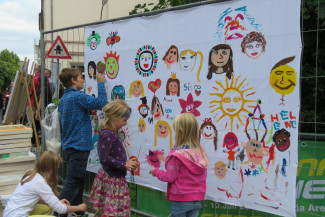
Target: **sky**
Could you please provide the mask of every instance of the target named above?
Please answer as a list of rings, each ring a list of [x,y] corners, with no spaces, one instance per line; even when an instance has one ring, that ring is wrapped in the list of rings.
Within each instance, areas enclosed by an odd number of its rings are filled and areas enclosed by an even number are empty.
[[[34,60],[34,40],[36,39],[38,43],[40,37],[40,33],[38,29],[38,15],[41,10],[41,0],[0,0],[0,51],[7,49],[17,54],[19,58],[23,61],[26,56],[30,61],[30,65]]]

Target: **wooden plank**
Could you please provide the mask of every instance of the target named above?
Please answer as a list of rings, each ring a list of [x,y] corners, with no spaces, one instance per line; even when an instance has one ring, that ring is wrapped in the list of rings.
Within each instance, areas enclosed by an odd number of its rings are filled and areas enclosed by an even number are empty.
[[[0,143],[0,151],[1,149],[16,148],[27,147],[31,147],[31,142],[29,141],[30,142],[21,143],[5,144],[1,145]]]
[[[3,164],[7,164],[20,162],[31,161],[35,161],[36,159],[35,153],[34,155],[33,153],[29,151],[25,156],[21,156],[15,157],[4,158],[0,159],[0,165]],[[15,156],[14,154],[16,153],[14,153],[13,156]]]
[[[4,126],[0,126],[0,136],[7,135],[24,134],[32,134],[32,128],[24,126],[25,125],[6,125]]]
[[[34,167],[35,163],[34,161],[27,161],[23,162],[19,162],[10,164],[0,165],[0,174],[3,173],[11,171],[25,171],[30,169]]]
[[[14,148],[4,149],[0,149],[0,154],[6,154],[17,153],[28,152],[30,149],[30,147],[23,147],[19,148]]]
[[[0,145],[14,144],[19,143],[29,143],[32,141],[29,139],[9,139],[5,140],[0,140]]]

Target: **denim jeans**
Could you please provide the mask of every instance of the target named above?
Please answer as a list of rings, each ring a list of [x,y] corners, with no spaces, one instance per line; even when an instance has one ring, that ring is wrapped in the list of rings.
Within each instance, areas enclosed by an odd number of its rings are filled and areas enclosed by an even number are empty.
[[[199,211],[201,207],[201,201],[191,201],[183,202],[175,201],[171,201],[171,213],[170,217],[196,217],[199,215]]]
[[[63,188],[59,197],[60,201],[62,199],[67,199],[70,203],[70,205],[78,205],[82,203],[83,203],[83,193],[85,181],[85,176],[86,168],[90,151],[81,151],[70,148],[69,148],[65,150],[65,155],[67,163],[67,171],[65,183]],[[66,216],[64,215],[59,215],[62,216]]]

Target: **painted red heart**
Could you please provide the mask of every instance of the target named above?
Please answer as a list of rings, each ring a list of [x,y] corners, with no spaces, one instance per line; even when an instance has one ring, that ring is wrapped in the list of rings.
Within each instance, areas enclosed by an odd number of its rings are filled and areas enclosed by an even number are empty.
[[[156,81],[150,81],[148,85],[148,87],[155,95],[155,92],[159,89],[161,85],[161,80],[159,79],[154,80]]]
[[[144,64],[144,67],[147,68],[149,67],[149,64]]]
[[[195,90],[195,93],[198,97],[201,93],[201,90]]]

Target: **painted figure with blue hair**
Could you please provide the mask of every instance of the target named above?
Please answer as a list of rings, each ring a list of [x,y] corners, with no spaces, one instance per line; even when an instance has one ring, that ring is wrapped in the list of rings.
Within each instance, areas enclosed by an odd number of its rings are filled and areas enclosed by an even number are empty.
[[[111,99],[112,101],[116,99],[120,99],[125,100],[125,90],[123,86],[121,85],[117,85],[113,87],[111,94]]]

